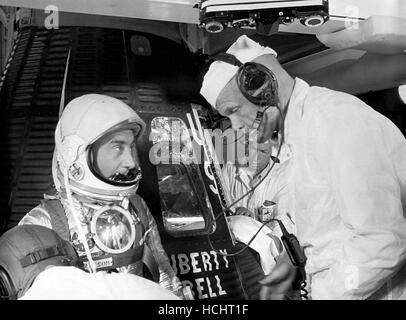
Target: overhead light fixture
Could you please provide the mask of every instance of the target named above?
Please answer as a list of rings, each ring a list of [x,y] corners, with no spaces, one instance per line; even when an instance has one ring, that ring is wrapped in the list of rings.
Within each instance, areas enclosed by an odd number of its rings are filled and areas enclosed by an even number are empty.
[[[398,90],[399,94],[400,97],[403,103],[406,104],[406,84],[399,86]]]
[[[152,52],[150,42],[145,36],[137,35],[132,35],[130,41],[131,45],[131,49],[134,55],[141,56],[150,56]]]

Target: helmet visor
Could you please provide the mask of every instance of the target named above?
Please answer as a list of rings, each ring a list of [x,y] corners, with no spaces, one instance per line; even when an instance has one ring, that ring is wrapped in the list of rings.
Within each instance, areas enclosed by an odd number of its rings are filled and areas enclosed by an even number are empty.
[[[117,186],[128,186],[135,185],[141,178],[141,172],[140,168],[136,142],[141,129],[139,125],[133,123],[129,124],[127,123],[114,128],[105,133],[89,146],[88,155],[88,165],[92,173],[99,179],[109,184]]]

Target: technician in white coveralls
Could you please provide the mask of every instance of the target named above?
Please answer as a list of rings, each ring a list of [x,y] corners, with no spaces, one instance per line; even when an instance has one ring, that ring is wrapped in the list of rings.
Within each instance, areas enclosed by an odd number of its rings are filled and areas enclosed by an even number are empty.
[[[201,93],[211,105],[230,120],[234,129],[257,129],[259,143],[272,139],[273,143],[283,143],[284,150],[279,157],[281,164],[288,160],[292,162],[286,177],[288,212],[294,215],[298,239],[304,248],[307,258],[306,271],[312,299],[366,299],[405,298],[406,271],[404,265],[406,254],[406,221],[403,208],[406,203],[406,140],[396,126],[389,120],[352,95],[320,87],[311,87],[299,78],[293,79],[280,65],[273,50],[263,46],[242,35],[228,50],[226,55],[212,63],[204,78]],[[262,299],[280,296],[289,291],[295,274],[293,266],[285,253],[280,256],[274,270],[263,280]]]

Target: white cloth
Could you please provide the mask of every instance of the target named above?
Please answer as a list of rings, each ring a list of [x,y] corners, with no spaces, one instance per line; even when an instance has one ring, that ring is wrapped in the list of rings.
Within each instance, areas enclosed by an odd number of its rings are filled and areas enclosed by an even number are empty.
[[[406,142],[404,136],[393,123],[355,97],[344,93],[318,87],[309,87],[307,83],[297,77],[288,108],[285,123],[285,140],[288,148],[293,152],[291,178],[288,183],[288,201],[290,212],[294,212],[298,238],[308,258],[306,270],[311,279],[311,294],[314,299],[364,299],[382,287],[380,298],[400,299],[406,288],[406,277],[397,277],[388,282],[405,265],[406,251],[406,223],[402,205],[406,206]]]
[[[278,250],[273,239],[267,234],[272,234],[272,230],[266,226],[264,226],[249,246],[259,254],[261,266],[265,275],[268,275],[276,264],[275,259],[279,254]],[[248,244],[248,243],[262,225],[260,222],[250,217],[244,216],[228,216],[227,220],[231,230],[238,241]]]
[[[221,91],[236,73],[238,69],[238,67],[222,61],[215,61],[210,66],[204,77],[200,93],[215,109],[215,105],[217,98]],[[277,56],[277,53],[272,49],[268,47],[264,47],[249,38],[245,35],[242,35],[232,44],[226,52],[233,55],[243,63],[249,62],[262,55],[267,54],[271,54]]]
[[[52,266],[39,274],[33,284],[19,300],[181,300],[177,296],[153,282],[144,278],[134,275],[126,273],[105,273],[107,272],[88,273],[78,268],[72,267]]]

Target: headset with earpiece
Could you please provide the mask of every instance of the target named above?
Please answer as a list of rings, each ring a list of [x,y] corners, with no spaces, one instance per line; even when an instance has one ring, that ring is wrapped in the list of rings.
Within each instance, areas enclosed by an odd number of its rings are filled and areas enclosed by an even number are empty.
[[[278,102],[278,83],[275,74],[265,66],[259,63],[250,61],[251,62],[242,63],[238,58],[231,54],[227,53],[219,53],[211,58],[216,61],[221,61],[238,67],[238,70],[236,74],[236,78],[239,89],[247,100],[258,106],[265,107],[276,107]]]

